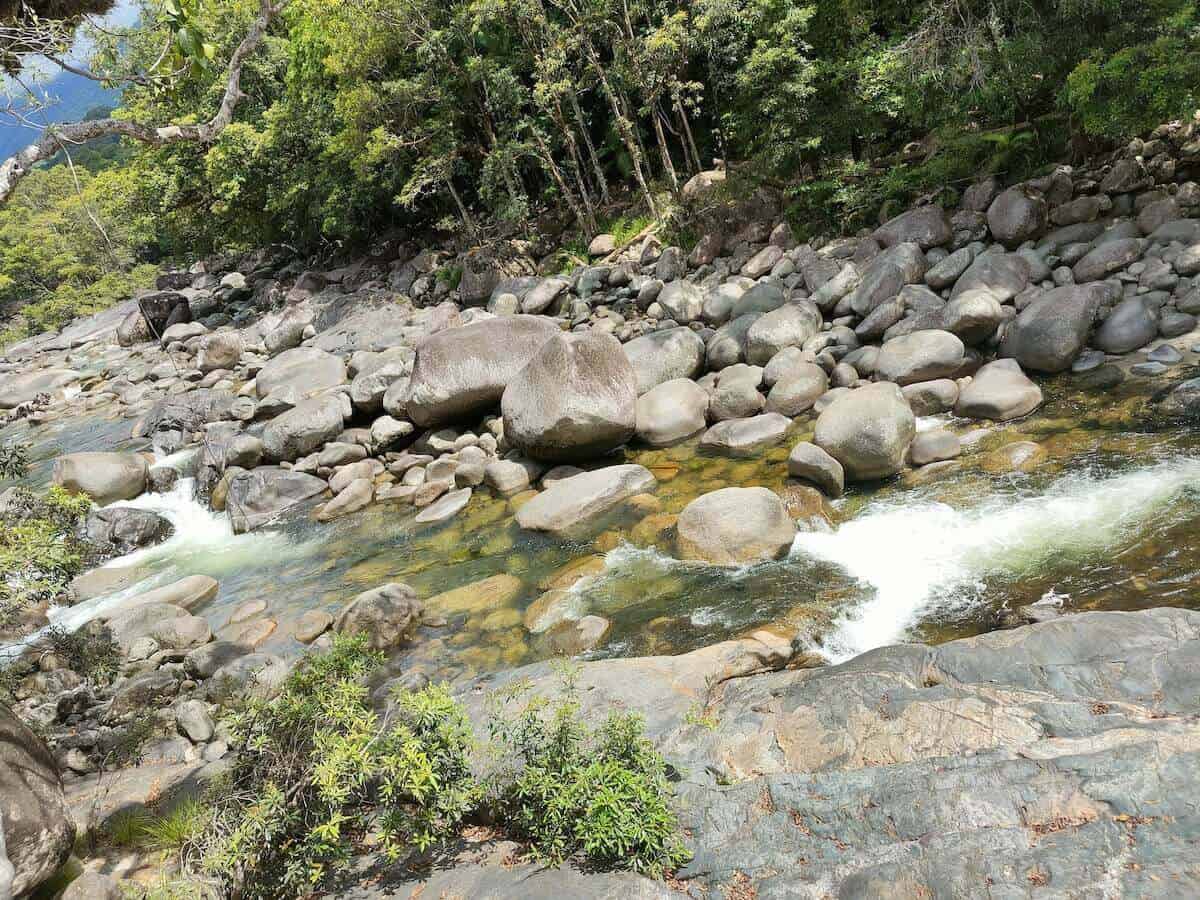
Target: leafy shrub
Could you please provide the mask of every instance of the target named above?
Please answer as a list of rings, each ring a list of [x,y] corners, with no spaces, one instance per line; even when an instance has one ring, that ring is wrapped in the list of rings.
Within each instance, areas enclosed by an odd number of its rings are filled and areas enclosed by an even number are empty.
[[[94,623],[90,623],[74,632],[69,632],[59,626],[52,626],[46,631],[44,636],[53,652],[64,660],[67,666],[85,679],[99,685],[109,685],[118,675],[122,657],[118,646],[106,626],[93,627]]]
[[[1200,102],[1200,31],[1193,30],[1192,35],[1163,37],[1151,43],[1125,47],[1108,56],[1098,55],[1083,61],[1069,74],[1064,90],[1065,102],[1088,134],[1121,139],[1148,132],[1161,122],[1187,114]]]
[[[52,486],[44,497],[39,498],[30,491],[19,489],[6,505],[0,518],[0,630],[9,628],[28,606],[52,600],[63,592],[72,578],[81,572],[90,554],[89,548],[75,533],[79,522],[91,504],[85,496],[72,496],[57,486]]]
[[[669,803],[671,793],[663,760],[645,737],[643,722],[636,714],[613,711],[595,731],[583,725],[571,674],[565,675],[564,698],[554,705],[539,697],[530,698],[515,716],[494,715],[488,724],[493,738],[509,756],[510,769],[501,771],[494,785],[501,815],[530,845],[534,856],[556,866],[577,855],[600,867],[627,868],[658,878],[687,859]],[[507,699],[519,699],[524,690],[519,687]]]
[[[528,841],[535,858],[558,861],[577,856],[597,865],[661,875],[684,860],[663,762],[644,736],[640,719],[615,713],[593,732],[582,726],[574,693],[556,704],[534,696],[513,716],[495,718],[489,726],[501,764],[485,781],[474,777],[471,767],[472,733],[463,709],[442,685],[396,695],[393,709],[383,720],[370,708],[363,679],[379,666],[383,657],[367,649],[364,637],[338,637],[329,653],[308,658],[291,674],[280,695],[271,701],[249,700],[226,717],[240,752],[226,782],[214,794],[204,829],[184,838],[184,857],[190,868],[213,881],[220,892],[248,898],[300,897],[318,889],[357,852],[376,847],[392,861],[439,844],[457,833],[465,821],[484,812]]]
[[[27,474],[29,462],[29,444],[12,440],[8,440],[0,444],[0,480],[16,480],[23,477]]]
[[[227,888],[249,898],[304,895],[347,861],[354,849],[372,835],[392,859],[413,846],[420,850],[451,835],[477,802],[478,791],[467,765],[470,733],[464,714],[442,687],[400,696],[397,722],[384,724],[369,707],[362,678],[380,664],[381,656],[368,651],[362,637],[336,639],[332,651],[305,661],[289,678],[280,696],[269,702],[252,701],[232,716],[233,729],[242,748],[223,801],[217,805],[202,865]]]

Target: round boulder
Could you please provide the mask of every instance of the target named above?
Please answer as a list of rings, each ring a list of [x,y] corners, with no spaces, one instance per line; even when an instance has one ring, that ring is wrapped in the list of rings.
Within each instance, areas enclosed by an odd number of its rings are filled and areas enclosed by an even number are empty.
[[[903,467],[905,454],[916,433],[914,415],[900,390],[895,384],[880,382],[851,391],[835,399],[817,418],[813,442],[841,464],[847,479],[859,481],[886,478],[899,472]]]
[[[963,366],[965,349],[962,339],[950,332],[936,329],[928,329],[901,336],[886,342],[881,349],[876,364],[875,373],[881,379],[903,385],[953,376]]]
[[[80,452],[61,456],[54,462],[53,481],[71,493],[86,493],[97,505],[105,505],[113,501],[134,499],[145,491],[148,477],[148,463],[144,457],[135,453],[105,452]]]
[[[691,380],[680,378],[660,384],[638,398],[636,409],[636,434],[641,441],[652,446],[666,446],[688,438],[705,429],[709,400],[709,394]]]
[[[625,344],[623,349],[633,368],[637,383],[637,394],[641,396],[657,386],[676,379],[692,379],[702,371],[705,357],[705,345],[703,339],[689,328],[681,326],[650,333],[634,339]]]
[[[968,385],[960,390],[955,409],[956,415],[969,418],[1005,421],[1025,416],[1041,405],[1043,398],[1040,388],[1023,373],[1017,361],[1012,359],[1001,359],[983,366]]]
[[[333,629],[339,633],[351,635],[363,634],[367,636],[368,644],[372,649],[385,650],[399,645],[408,638],[418,622],[423,611],[423,606],[412,587],[401,583],[389,583],[359,594],[342,610],[333,623]]]
[[[309,347],[298,347],[285,351],[267,362],[255,378],[255,388],[259,398],[263,398],[280,389],[287,389],[302,397],[308,394],[339,385],[346,381],[346,366],[341,358],[322,350]]]
[[[746,361],[753,365],[765,365],[778,353],[786,347],[799,347],[820,332],[822,321],[820,313],[814,305],[802,303],[789,303],[763,315],[748,328],[746,339]]]
[[[727,566],[741,565],[777,559],[787,554],[795,537],[796,528],[777,495],[764,487],[726,488],[703,495],[690,503],[678,516],[676,546],[680,558]]]
[[[68,859],[75,837],[75,827],[66,804],[62,782],[54,758],[41,740],[4,705],[0,703],[0,828],[3,832],[3,849],[13,869],[11,886],[12,896],[24,896],[51,877]]]
[[[1158,336],[1158,323],[1144,302],[1139,297],[1131,297],[1118,304],[1104,321],[1097,331],[1092,344],[1099,349],[1109,353],[1125,353],[1143,347]]]
[[[625,443],[633,435],[636,425],[637,377],[619,342],[610,335],[592,331],[583,335],[551,335],[526,366],[505,388],[501,402],[506,440],[532,458],[553,461],[584,459],[601,455]]]
[[[1047,204],[1042,194],[1026,185],[1016,185],[1000,193],[990,205],[987,212],[987,222],[993,236],[1011,249],[1036,236],[1045,228],[1047,220]]]

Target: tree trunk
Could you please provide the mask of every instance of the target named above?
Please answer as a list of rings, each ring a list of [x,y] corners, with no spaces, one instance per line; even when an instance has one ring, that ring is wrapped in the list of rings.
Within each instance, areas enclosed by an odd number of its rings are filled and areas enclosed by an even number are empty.
[[[691,171],[696,172],[702,171],[703,167],[698,150],[695,143],[686,112],[679,98],[676,97],[674,103],[676,113],[681,125],[681,129],[684,136],[685,157],[690,152],[690,161],[689,166],[694,166]]]
[[[657,209],[644,174],[639,143],[631,124],[621,111],[617,96],[608,80],[606,73],[596,57],[594,49],[588,46],[589,60],[599,79],[616,120],[617,128],[630,155],[634,174],[651,215],[657,217]]]
[[[473,238],[477,235],[477,229],[474,222],[453,185],[451,177],[447,176],[444,180],[444,183],[452,197],[458,209],[461,219],[466,227],[470,236]]]
[[[679,188],[679,183],[665,135],[660,113],[656,102],[650,110],[661,157],[664,169],[671,183],[673,191],[678,192]]]
[[[577,96],[573,90],[569,94],[576,122],[589,156],[603,202],[607,204],[610,200],[607,183],[600,162],[585,121]]]
[[[595,223],[585,213],[567,184],[545,141],[540,135],[535,133],[534,136],[544,163],[558,186],[580,225],[589,238],[595,234]]]

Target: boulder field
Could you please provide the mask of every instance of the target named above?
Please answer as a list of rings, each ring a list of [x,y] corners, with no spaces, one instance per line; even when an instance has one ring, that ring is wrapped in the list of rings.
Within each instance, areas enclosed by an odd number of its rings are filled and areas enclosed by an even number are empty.
[[[8,348],[0,364],[0,405],[10,422],[65,435],[49,479],[95,502],[80,531],[107,556],[174,539],[173,523],[128,501],[190,487],[238,536],[294,519],[332,535],[357,516],[403,521],[407,536],[453,544],[486,513],[508,530],[484,554],[502,559],[520,537],[550,555],[579,550],[566,570],[524,582],[521,559],[474,581],[421,592],[360,560],[340,609],[309,608],[282,629],[259,596],[221,597],[217,581],[185,570],[139,593],[121,567],[92,570],[71,582],[72,601],[123,592],[83,628],[106,628],[122,656],[119,678],[95,692],[40,643],[19,655],[17,714],[38,726],[46,744],[0,706],[0,884],[19,894],[47,880],[71,850],[73,805],[97,800],[103,734],[143,710],[156,710],[168,727],[144,773],[214,774],[230,749],[213,720],[232,697],[274,695],[290,667],[273,640],[324,648],[333,633],[363,634],[389,655],[409,646],[416,632],[482,609],[480,633],[510,668],[486,675],[489,687],[522,677],[547,686],[552,667],[501,656],[500,635],[528,636],[544,657],[620,648],[620,624],[577,605],[572,589],[627,537],[688,577],[767,570],[881,484],[925,487],[977,452],[979,480],[1042,473],[1052,440],[987,444],[1001,423],[1021,422],[1071,389],[1102,395],[1130,378],[1147,387],[1147,426],[1177,433],[1200,422],[1200,380],[1185,366],[1200,350],[1200,122],[1174,123],[1112,154],[1015,185],[982,176],[952,209],[922,204],[857,235],[798,242],[773,203],[703,233],[695,248],[664,246],[652,233],[625,249],[603,240],[603,262],[561,273],[532,259],[386,239],[366,257],[316,271],[278,247],[165,273],[156,291],[114,311]],[[1155,896],[1198,881],[1194,862],[1200,614],[1177,608],[1082,614],[934,646],[894,645],[830,666],[778,629],[757,630],[678,657],[592,659],[581,666],[585,716],[614,703],[641,712],[670,763],[692,859],[671,882],[696,897],[966,896]],[[491,841],[432,874],[380,873],[427,896],[672,896],[673,888],[632,875],[504,865],[513,848]],[[674,482],[692,459],[720,460],[729,474],[686,496]],[[484,682],[455,684],[476,716]],[[160,460],[187,450],[186,473]],[[520,610],[512,602],[535,584],[538,596]],[[344,896],[382,896],[383,888],[353,887]],[[464,650],[441,637],[431,656]],[[102,438],[71,429],[84,419]]]

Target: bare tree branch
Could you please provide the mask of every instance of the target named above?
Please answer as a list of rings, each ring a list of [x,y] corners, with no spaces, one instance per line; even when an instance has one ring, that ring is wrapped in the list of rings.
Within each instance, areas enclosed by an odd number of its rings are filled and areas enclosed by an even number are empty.
[[[67,144],[79,144],[113,135],[120,135],[154,146],[188,142],[212,143],[231,122],[236,108],[245,95],[241,89],[241,76],[245,62],[261,43],[272,22],[290,0],[261,0],[260,12],[229,60],[223,97],[217,113],[207,122],[187,125],[173,124],[154,126],[121,119],[109,118],[48,126],[40,139],[0,164],[0,204],[6,203],[15,188],[36,164],[52,157]]]

